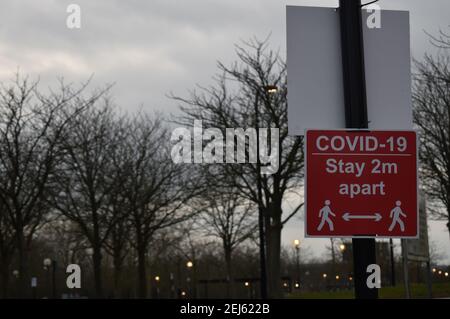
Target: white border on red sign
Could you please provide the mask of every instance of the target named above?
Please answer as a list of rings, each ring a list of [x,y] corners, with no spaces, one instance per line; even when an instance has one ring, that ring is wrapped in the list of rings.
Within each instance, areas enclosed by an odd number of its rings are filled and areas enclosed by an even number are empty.
[[[419,137],[418,130],[414,129],[408,130],[394,130],[360,129],[305,129],[304,142],[304,165],[305,169],[304,184],[304,210],[305,214],[304,223],[304,238],[352,238],[371,239],[419,239],[419,188],[419,160]],[[309,235],[307,231],[307,161],[307,133],[310,131],[338,131],[347,132],[351,131],[372,132],[414,132],[416,139],[416,209],[417,221],[416,236],[357,236],[321,235]]]

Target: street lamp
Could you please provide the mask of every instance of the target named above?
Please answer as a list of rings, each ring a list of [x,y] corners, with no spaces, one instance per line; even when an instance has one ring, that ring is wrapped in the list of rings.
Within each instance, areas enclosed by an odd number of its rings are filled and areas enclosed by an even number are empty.
[[[300,240],[296,239],[294,241],[294,247],[296,252],[296,256],[297,278],[297,282],[300,282],[300,253],[299,255],[300,249]]]
[[[49,289],[49,296],[52,295],[52,298],[56,299],[56,260],[53,260],[49,258],[45,258],[43,261],[44,268],[47,272],[47,282]],[[52,277],[51,292],[50,290],[50,266],[52,269]]]
[[[94,253],[94,252],[93,248],[86,248],[85,251],[86,255],[89,255],[87,256],[92,257]]]
[[[258,210],[259,245],[260,253],[260,277],[261,299],[267,299],[267,281],[265,241],[265,223],[264,218],[266,217],[263,211],[263,207],[262,203],[263,197],[262,193],[261,170],[261,165],[259,155],[260,148],[259,137],[259,108],[258,110],[260,95],[260,89],[257,89],[254,103],[255,121],[256,135],[257,139],[256,156],[257,190]],[[275,85],[267,85],[262,87],[265,93],[271,95],[277,93],[278,89]]]
[[[45,270],[49,269],[50,265],[51,267],[52,261],[50,258],[45,258],[43,261],[44,268]]]
[[[244,286],[246,287],[248,298],[251,299],[253,298],[253,294],[252,292],[253,290],[251,286],[250,287],[250,282],[246,281],[245,283],[244,281]]]
[[[274,85],[268,85],[264,87],[265,91],[270,94],[274,94],[278,92],[278,87]]]
[[[17,279],[18,278],[20,273],[19,270],[13,270],[12,275],[13,273],[13,276]]]
[[[340,246],[339,247],[341,252],[344,252],[346,248],[345,244],[340,244]]]
[[[193,280],[192,281],[190,277],[187,278],[188,283],[189,281],[190,289],[190,295],[192,295],[195,300],[197,294],[196,287],[196,279],[195,268],[192,274],[192,270],[194,266],[194,265],[193,261],[189,261],[186,263],[186,267],[187,267],[189,272],[189,276],[193,276]]]
[[[156,299],[159,299],[159,295],[160,293],[159,288],[160,276],[158,276],[158,275],[154,277],[155,283],[155,287]]]

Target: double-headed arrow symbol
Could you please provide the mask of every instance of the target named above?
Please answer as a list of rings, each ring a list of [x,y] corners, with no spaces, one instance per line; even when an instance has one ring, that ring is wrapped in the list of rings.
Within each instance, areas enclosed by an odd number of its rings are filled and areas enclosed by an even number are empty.
[[[379,222],[382,218],[381,214],[377,213],[373,214],[361,215],[363,214],[357,215],[353,215],[349,213],[345,213],[342,217],[344,220],[348,222],[352,220],[353,219],[372,219],[376,221],[377,222]]]

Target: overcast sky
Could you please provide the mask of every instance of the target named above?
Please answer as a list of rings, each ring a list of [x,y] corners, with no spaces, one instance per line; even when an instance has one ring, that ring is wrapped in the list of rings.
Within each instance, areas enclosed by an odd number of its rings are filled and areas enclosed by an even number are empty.
[[[270,44],[285,57],[285,5],[299,5],[336,7],[339,1],[262,0],[94,0],[0,0],[0,81],[8,81],[17,70],[34,78],[40,77],[41,88],[54,85],[57,77],[62,76],[68,81],[79,82],[94,74],[93,87],[107,83],[115,83],[113,93],[116,103],[126,110],[132,110],[142,105],[144,110],[160,110],[176,112],[176,104],[165,96],[172,91],[182,96],[197,83],[207,85],[216,71],[217,60],[229,63],[235,59],[233,44],[254,36],[264,38],[271,34]],[[410,10],[411,14],[411,33],[412,55],[419,58],[432,49],[423,29],[435,34],[440,28],[450,30],[450,0],[380,0],[382,9]],[[450,263],[450,239],[444,222],[431,222],[431,239]],[[67,29],[66,24],[66,8],[71,2],[81,6],[81,29]],[[301,220],[293,220],[284,230],[283,240],[287,246],[296,238],[303,239],[303,226]],[[322,257],[327,240],[307,239],[303,245],[311,247],[317,257]]]

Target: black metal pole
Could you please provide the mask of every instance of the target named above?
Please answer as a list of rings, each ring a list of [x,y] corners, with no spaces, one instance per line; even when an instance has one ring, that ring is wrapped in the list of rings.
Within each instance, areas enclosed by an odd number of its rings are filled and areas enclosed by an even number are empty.
[[[300,250],[300,246],[297,246],[296,249],[296,258],[297,274],[297,282],[300,286],[300,256],[299,252]]]
[[[340,0],[340,6],[339,10],[340,14],[341,39],[344,89],[346,128],[361,129],[368,128],[367,106],[364,65],[364,54],[362,28],[361,0]],[[352,241],[354,266],[355,286],[355,299],[374,299],[378,298],[378,289],[369,289],[366,283],[367,274],[366,270],[368,265],[376,263],[375,240],[371,239],[354,238]]]
[[[57,264],[56,260],[52,260],[52,298],[55,299],[57,298],[56,285],[56,276]]]
[[[265,240],[265,235],[264,218],[262,200],[261,170],[261,165],[259,157],[259,112],[258,108],[259,100],[259,90],[256,95],[254,107],[255,115],[255,122],[257,138],[256,158],[257,162],[256,164],[257,172],[257,180],[258,202],[258,222],[259,230],[260,252],[260,291],[261,299],[267,299],[267,278],[266,263]]]
[[[390,240],[390,252],[391,270],[391,284],[392,286],[396,286],[396,279],[395,266],[394,249],[393,239],[391,237]]]

